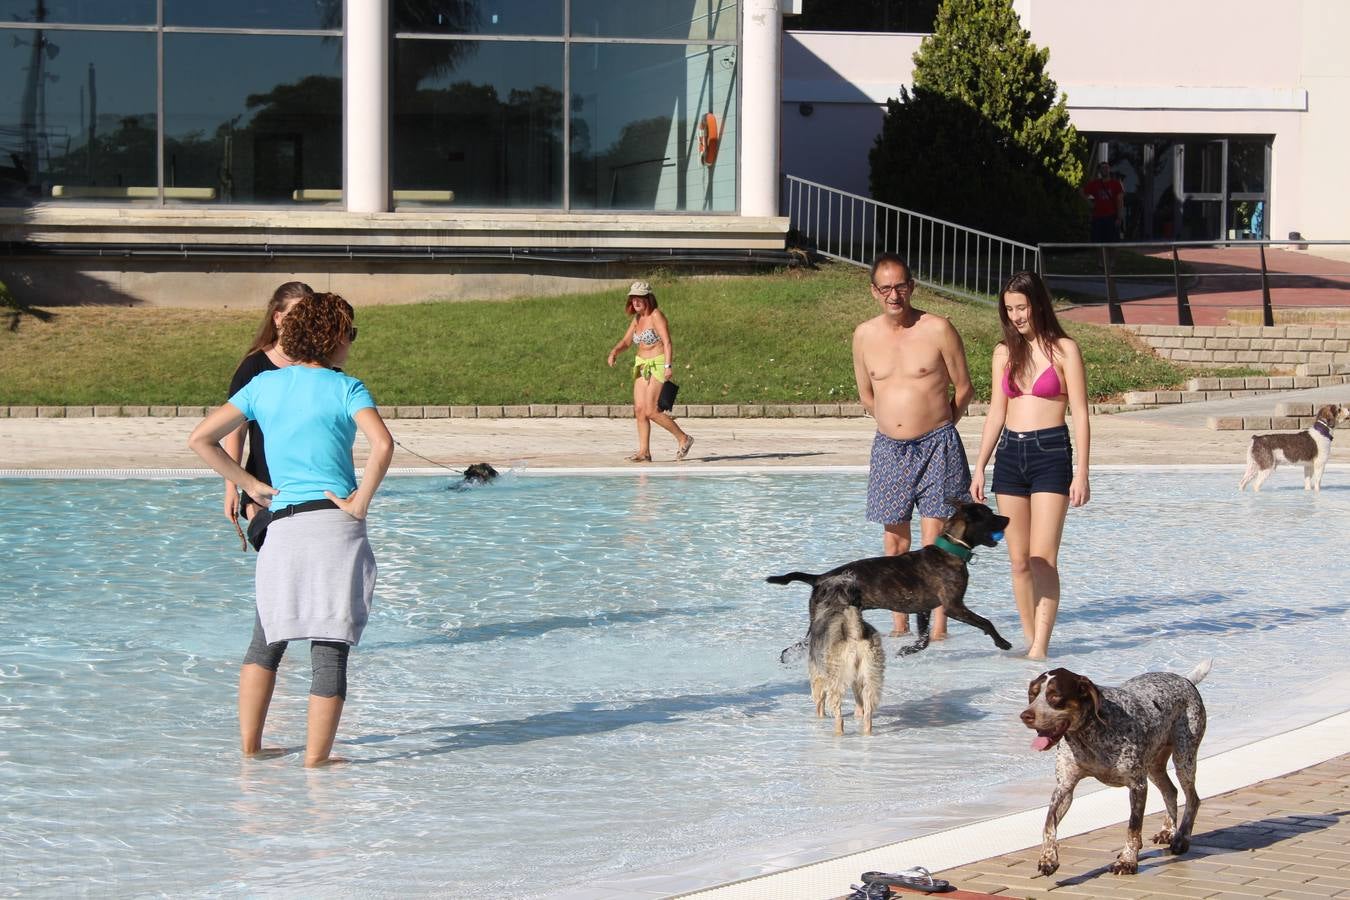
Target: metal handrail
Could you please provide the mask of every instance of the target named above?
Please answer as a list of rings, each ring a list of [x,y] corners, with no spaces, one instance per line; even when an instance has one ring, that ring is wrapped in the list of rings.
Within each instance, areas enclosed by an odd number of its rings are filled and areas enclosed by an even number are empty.
[[[1264,326],[1274,326],[1274,318],[1270,287],[1271,274],[1266,257],[1267,248],[1292,247],[1302,251],[1311,246],[1350,246],[1350,240],[1308,240],[1297,238],[1286,240],[1252,239],[1235,239],[1204,241],[1138,241],[1106,243],[1043,243],[1039,245],[1039,271],[1043,278],[1101,278],[1104,282],[1108,312],[1108,321],[1112,324],[1125,324],[1122,303],[1117,286],[1119,280],[1132,278],[1156,280],[1160,275],[1122,273],[1115,270],[1115,250],[1129,250],[1164,251],[1170,253],[1177,308],[1177,324],[1185,326],[1194,325],[1185,278],[1233,277],[1234,273],[1183,273],[1179,250],[1223,248],[1253,249],[1257,251],[1259,270],[1255,269],[1249,274],[1253,277],[1259,274],[1262,299],[1262,317]],[[1057,273],[1045,270],[1046,261],[1057,251],[1094,251],[1100,258],[1101,274],[1087,275],[1075,272]],[[1286,273],[1305,277],[1318,273]]]
[[[883,251],[903,256],[917,282],[988,304],[1015,271],[1039,269],[1039,248],[790,175],[785,176],[783,206],[793,230],[822,256],[866,267]]]

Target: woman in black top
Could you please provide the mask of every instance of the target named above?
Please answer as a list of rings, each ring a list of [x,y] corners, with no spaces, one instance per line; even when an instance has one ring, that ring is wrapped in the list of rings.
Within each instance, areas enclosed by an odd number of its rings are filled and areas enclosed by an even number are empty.
[[[282,284],[274,292],[268,303],[264,319],[254,340],[233,376],[227,396],[233,396],[258,374],[288,366],[291,362],[281,351],[278,340],[280,323],[292,306],[301,299],[313,296],[313,290],[306,284],[294,281]],[[266,484],[271,483],[264,453],[264,437],[256,422],[251,421],[225,438],[221,445],[236,463],[243,459],[244,437],[248,436],[249,454],[242,467]],[[240,515],[251,521],[257,508],[248,494],[241,495],[235,483],[225,481],[224,516],[234,525]]]

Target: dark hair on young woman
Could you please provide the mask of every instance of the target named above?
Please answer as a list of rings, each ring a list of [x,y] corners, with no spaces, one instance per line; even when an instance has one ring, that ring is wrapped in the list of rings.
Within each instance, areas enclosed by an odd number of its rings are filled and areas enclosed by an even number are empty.
[[[1010,320],[1005,303],[1008,293],[1020,293],[1028,298],[1034,340],[1039,343],[1052,363],[1054,359],[1054,343],[1068,336],[1057,319],[1049,292],[1042,278],[1036,272],[1020,271],[1011,276],[999,294],[998,313],[1003,333],[1003,342],[1009,353],[1009,380],[1015,383],[1022,380],[1030,366],[1032,345],[1018,331]]]
[[[267,305],[263,321],[251,345],[244,355],[246,356],[260,350],[264,350],[277,344],[279,339],[278,332],[275,322],[275,314],[284,310],[291,301],[313,296],[313,289],[303,282],[293,281],[284,283],[275,290]]]
[[[355,335],[353,307],[341,296],[331,293],[318,293],[300,300],[292,307],[283,321],[280,339],[281,351],[294,362],[328,365],[344,339],[353,340]]]

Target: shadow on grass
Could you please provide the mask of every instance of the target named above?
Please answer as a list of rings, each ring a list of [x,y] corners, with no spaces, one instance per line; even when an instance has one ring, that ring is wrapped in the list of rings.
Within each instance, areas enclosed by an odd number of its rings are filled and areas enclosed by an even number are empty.
[[[55,318],[55,314],[22,302],[15,298],[4,283],[0,281],[0,322],[6,330],[13,332],[17,331],[23,316],[29,316],[42,322],[48,322]]]

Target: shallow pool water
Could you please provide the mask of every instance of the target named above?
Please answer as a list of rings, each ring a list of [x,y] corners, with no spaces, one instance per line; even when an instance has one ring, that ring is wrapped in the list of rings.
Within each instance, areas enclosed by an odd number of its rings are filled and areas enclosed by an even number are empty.
[[[253,562],[221,515],[218,481],[0,481],[6,552],[0,605],[0,894],[126,895],[145,893],[530,896],[688,857],[726,857],[781,839],[800,845],[875,822],[922,831],[972,803],[995,809],[1013,785],[1048,784],[1054,765],[1015,718],[1038,667],[996,650],[984,634],[954,623],[951,639],[911,658],[891,658],[875,737],[836,736],[812,712],[803,665],[780,666],[777,653],[804,632],[807,587],[765,585],[764,575],[795,569],[817,571],[878,550],[879,528],[862,522],[864,475],[771,473],[719,476],[510,476],[489,487],[453,493],[442,478],[392,478],[378,497],[370,530],[380,568],[375,613],[351,664],[349,700],[336,749],[354,765],[306,773],[298,756],[240,761],[234,705],[238,663],[250,633]],[[1184,671],[1208,656],[1216,660],[1202,691],[1211,714],[1204,756],[1341,711],[1330,689],[1349,672],[1346,535],[1350,528],[1350,491],[1333,485],[1316,496],[1277,482],[1259,496],[1235,492],[1236,471],[1139,470],[1097,474],[1090,506],[1070,513],[1062,554],[1065,599],[1052,648],[1055,662],[1109,684],[1155,667]],[[286,658],[269,722],[269,742],[296,751],[303,743],[309,654],[298,644]],[[977,553],[967,603],[1020,643],[1003,548]],[[868,613],[884,630],[890,614]]]

